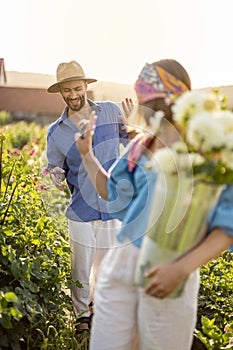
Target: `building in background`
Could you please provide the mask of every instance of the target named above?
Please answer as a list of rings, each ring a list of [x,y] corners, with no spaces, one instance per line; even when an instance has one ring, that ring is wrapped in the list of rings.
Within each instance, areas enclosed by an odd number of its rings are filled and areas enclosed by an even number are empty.
[[[25,73],[6,71],[5,68],[4,59],[0,57],[0,111],[6,111],[10,113],[15,121],[23,120],[28,121],[34,121],[43,125],[49,124],[55,120],[60,116],[61,112],[65,106],[65,104],[60,94],[51,94],[47,92],[47,87],[53,84],[55,80],[55,77],[51,75],[31,73]],[[137,102],[133,84],[122,84],[111,82],[98,81],[89,85],[87,92],[89,98],[96,101],[104,101],[109,100],[119,104],[120,107],[122,102],[126,97],[131,98],[136,104]],[[233,109],[233,85],[228,86],[214,87],[219,90],[219,92],[227,97],[227,104],[228,108]],[[211,87],[199,89],[200,90],[211,90]]]
[[[27,73],[9,72],[9,80],[8,78],[8,74],[5,70],[4,60],[2,57],[0,60],[0,111],[5,111],[10,113],[14,121],[18,121],[22,120],[30,122],[34,121],[42,125],[46,125],[49,124],[58,118],[65,106],[65,104],[60,94],[51,94],[47,92],[46,88],[55,81],[55,77],[44,75]],[[89,98],[93,97],[92,91],[88,91]]]

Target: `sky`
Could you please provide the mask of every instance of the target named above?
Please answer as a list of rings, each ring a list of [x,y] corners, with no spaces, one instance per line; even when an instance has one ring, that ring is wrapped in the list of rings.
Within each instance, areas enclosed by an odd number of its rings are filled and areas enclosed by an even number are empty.
[[[130,84],[134,83],[144,64],[165,58],[172,58],[178,60],[190,74],[193,88],[212,87],[227,85],[233,85],[233,62],[232,35],[233,31],[232,0],[59,0],[0,0],[0,30],[1,36],[0,57],[4,58],[6,71],[30,72],[55,75],[58,63],[75,60],[81,64],[87,76],[99,80]]]

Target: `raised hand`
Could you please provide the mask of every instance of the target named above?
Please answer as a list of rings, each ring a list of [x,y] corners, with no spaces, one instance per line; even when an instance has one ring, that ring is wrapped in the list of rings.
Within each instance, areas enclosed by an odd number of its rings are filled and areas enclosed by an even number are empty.
[[[133,109],[133,102],[131,98],[125,98],[124,102],[123,100],[122,102],[122,106],[125,116],[126,120],[129,117]]]
[[[122,106],[124,113],[124,115],[120,115],[118,116],[124,125],[123,128],[127,130],[128,134],[128,138],[129,140],[134,138],[138,133],[134,127],[132,128],[129,127],[129,120],[128,122],[129,117],[133,114],[133,109],[134,111],[135,107],[131,98],[125,98],[124,102],[123,100],[122,102]]]
[[[92,141],[94,133],[95,127],[95,125],[97,117],[94,111],[92,111],[90,115],[90,119],[88,120],[81,120],[78,125],[77,125],[80,130],[80,132],[76,133],[75,136],[76,145],[81,154],[81,155],[85,156],[86,154],[92,150]]]

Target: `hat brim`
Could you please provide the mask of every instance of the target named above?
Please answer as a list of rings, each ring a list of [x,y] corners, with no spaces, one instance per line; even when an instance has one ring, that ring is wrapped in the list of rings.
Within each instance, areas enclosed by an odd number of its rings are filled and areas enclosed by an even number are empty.
[[[65,79],[50,86],[47,90],[47,91],[51,93],[55,93],[60,92],[60,84],[71,81],[78,81],[83,80],[87,82],[88,84],[91,83],[98,81],[95,79],[87,78],[83,76],[79,77],[73,77]]]

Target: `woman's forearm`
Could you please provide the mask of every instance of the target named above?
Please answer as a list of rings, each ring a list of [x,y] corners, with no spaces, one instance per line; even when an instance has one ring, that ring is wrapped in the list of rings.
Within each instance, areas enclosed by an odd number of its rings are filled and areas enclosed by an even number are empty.
[[[106,200],[108,199],[107,182],[109,176],[107,172],[102,166],[96,158],[92,152],[88,152],[85,156],[83,155],[82,157],[85,168],[92,183],[102,198]]]
[[[198,245],[187,254],[182,257],[175,262],[180,265],[184,271],[185,275],[188,275],[196,269],[207,263],[212,259],[216,258],[225,250],[231,245],[233,244],[233,237],[229,235],[225,232],[219,228],[216,228]]]
[[[152,278],[150,282],[145,289],[146,293],[152,296],[162,298],[166,297],[176,289],[191,273],[211,260],[211,259],[216,258],[226,249],[233,243],[233,238],[226,233],[220,229],[216,229],[211,232],[209,236],[205,239],[198,245],[193,248],[188,252],[184,255],[173,262],[166,264],[158,265],[152,268],[144,277],[150,277]]]

